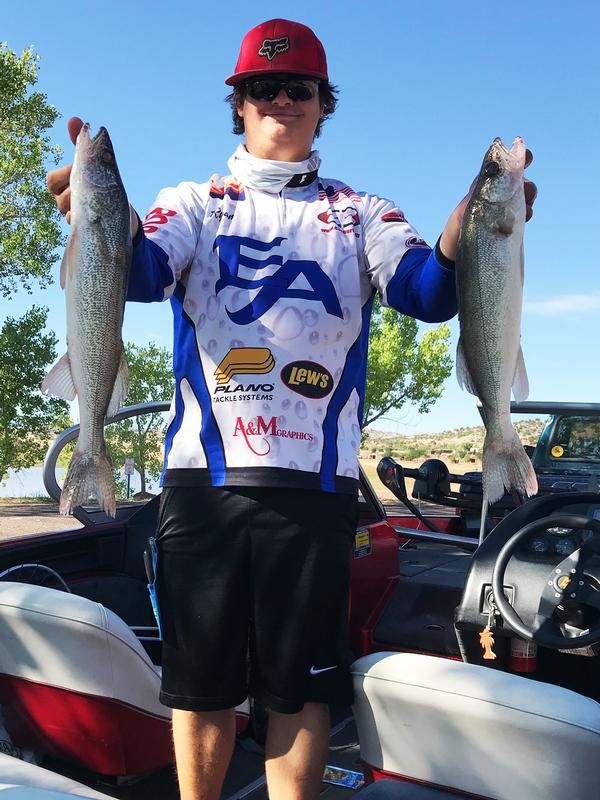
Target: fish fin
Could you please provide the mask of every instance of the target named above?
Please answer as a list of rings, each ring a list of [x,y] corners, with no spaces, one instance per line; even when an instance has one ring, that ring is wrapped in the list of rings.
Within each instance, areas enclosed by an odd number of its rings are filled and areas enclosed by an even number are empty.
[[[523,288],[524,284],[524,244],[522,241],[521,245],[520,254],[520,271],[521,285]]]
[[[105,445],[97,456],[86,452],[79,452],[76,447],[71,460],[60,496],[59,511],[61,515],[67,515],[71,513],[74,507],[84,504],[93,496],[97,499],[99,504],[108,515],[114,518],[116,513],[116,502],[112,467]]]
[[[462,338],[459,338],[457,349],[456,364],[456,372],[459,386],[477,397],[477,391],[474,386],[467,364],[463,348]]]
[[[76,229],[72,226],[62,259],[60,271],[60,287],[64,290],[66,286],[67,276],[74,268],[75,259],[72,256],[76,242]]]
[[[516,221],[516,215],[509,206],[505,206],[502,212],[494,222],[493,227],[499,233],[507,236],[512,234]]]
[[[523,355],[522,348],[519,347],[512,387],[513,396],[517,402],[521,402],[527,398],[529,394],[529,383]]]
[[[493,439],[487,433],[484,441],[482,466],[483,480],[483,491],[491,505],[502,497],[506,490],[514,489],[523,495],[531,496],[537,493],[538,489],[537,477],[530,459],[524,449],[516,431],[511,427],[510,435]]]
[[[77,391],[74,384],[68,350],[54,365],[49,371],[45,377],[40,388],[43,393],[52,395],[61,399],[68,401],[74,400],[77,395]]]
[[[64,291],[66,284],[66,276],[68,269],[68,251],[66,247],[65,249],[61,263],[60,274],[60,286]]]
[[[122,405],[128,393],[129,387],[129,372],[125,349],[121,345],[121,356],[110,402],[108,407],[106,416],[110,417],[114,416]]]

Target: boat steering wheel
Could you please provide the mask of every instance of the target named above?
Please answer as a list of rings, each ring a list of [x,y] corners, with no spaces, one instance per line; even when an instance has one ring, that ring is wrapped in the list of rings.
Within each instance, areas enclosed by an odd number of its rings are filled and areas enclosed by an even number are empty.
[[[600,521],[573,513],[554,516],[547,516],[527,524],[510,537],[501,549],[496,559],[492,580],[492,589],[496,606],[506,622],[521,637],[552,649],[562,650],[586,647],[600,642],[600,622],[586,633],[571,637],[564,635],[553,615],[557,609],[572,609],[588,606],[600,611],[600,586],[586,571],[586,566],[594,556],[600,554]],[[503,592],[505,572],[509,561],[522,541],[539,531],[545,531],[550,526],[561,527],[591,531],[592,535],[577,549],[552,568],[540,597],[538,610],[535,616],[535,627],[526,626]]]
[[[36,563],[24,563],[7,568],[0,573],[0,580],[41,586],[71,593],[71,589],[61,575],[52,568],[42,564]]]

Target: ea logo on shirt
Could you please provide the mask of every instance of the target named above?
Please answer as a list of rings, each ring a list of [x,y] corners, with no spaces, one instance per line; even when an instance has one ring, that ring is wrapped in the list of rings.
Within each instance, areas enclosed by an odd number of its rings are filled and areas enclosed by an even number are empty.
[[[333,390],[333,378],[330,372],[322,365],[309,361],[296,361],[288,364],[281,370],[281,378],[284,384],[289,388],[307,398],[314,399],[323,398]]]

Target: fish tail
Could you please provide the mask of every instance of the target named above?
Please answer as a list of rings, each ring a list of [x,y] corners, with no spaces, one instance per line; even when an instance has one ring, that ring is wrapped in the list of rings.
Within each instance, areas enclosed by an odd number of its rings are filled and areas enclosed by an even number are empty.
[[[483,470],[484,493],[491,505],[502,497],[506,490],[516,489],[521,495],[531,496],[537,493],[538,489],[537,477],[530,459],[524,449],[516,431],[511,427],[511,431],[502,437],[492,437],[486,433],[483,449]]]
[[[114,483],[112,467],[107,451],[105,448],[98,454],[74,451],[63,486],[60,499],[59,510],[61,515],[67,515],[71,513],[74,507],[85,504],[92,495],[96,497],[99,504],[109,516],[115,517],[116,511],[116,505]]]

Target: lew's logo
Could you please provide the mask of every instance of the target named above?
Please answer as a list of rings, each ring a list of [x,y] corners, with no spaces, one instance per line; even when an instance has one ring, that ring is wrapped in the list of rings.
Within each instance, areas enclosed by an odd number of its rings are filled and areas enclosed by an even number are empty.
[[[308,361],[296,361],[288,364],[281,370],[281,379],[287,387],[307,398],[316,399],[323,398],[333,390],[333,378],[330,372],[320,364]]]
[[[270,349],[266,348],[243,347],[241,348],[231,348],[215,370],[214,374],[217,378],[217,384],[221,385],[229,383],[234,375],[245,374],[265,374],[270,372],[276,364]]]
[[[265,39],[258,51],[258,55],[266,57],[270,62],[277,54],[289,51],[289,37],[285,36],[277,39]]]

